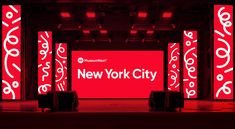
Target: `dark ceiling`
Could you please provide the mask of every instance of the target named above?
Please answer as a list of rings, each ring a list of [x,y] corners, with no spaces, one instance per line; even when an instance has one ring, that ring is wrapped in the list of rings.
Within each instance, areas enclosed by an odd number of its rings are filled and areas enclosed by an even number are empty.
[[[12,0],[10,3],[21,4],[26,25],[33,33],[42,30],[51,30],[56,33],[55,40],[60,41],[75,40],[76,42],[87,41],[95,42],[97,38],[102,38],[99,40],[115,43],[123,43],[127,41],[141,42],[142,40],[156,43],[169,42],[171,41],[176,42],[182,42],[182,30],[187,29],[192,29],[204,32],[210,32],[210,25],[212,17],[213,4],[218,2],[217,1],[207,0],[144,0],[20,0]],[[139,11],[143,11],[148,13],[147,18],[141,19],[137,17]],[[86,12],[91,11],[96,13],[96,18],[90,19],[86,17]],[[100,36],[99,31],[104,28],[108,33],[106,37]],[[164,12],[171,12],[172,14],[171,18],[163,18],[162,16]],[[130,36],[130,30],[138,30],[138,36]],[[154,33],[153,37],[146,36],[146,32],[153,29]],[[83,30],[90,30],[90,35],[84,37]],[[69,18],[62,17],[60,13],[69,13]],[[2,4],[9,4],[9,2],[4,0]],[[231,1],[223,1],[226,3],[231,3]]]
[[[226,4],[233,4],[232,0],[10,0],[1,0],[1,4],[22,4],[22,25],[25,44],[26,56],[27,57],[26,64],[28,68],[33,68],[28,71],[37,71],[37,58],[37,32],[46,30],[53,31],[53,43],[60,42],[67,42],[70,50],[131,50],[151,50],[162,49],[167,50],[167,43],[172,42],[179,42],[182,46],[183,29],[198,30],[198,74],[200,75],[198,84],[202,90],[199,95],[200,98],[205,98],[209,96],[211,90],[204,90],[210,88],[210,77],[211,55],[213,24],[213,5],[217,3]],[[96,19],[89,19],[85,16],[87,11],[92,11],[96,13]],[[138,18],[138,12],[143,11],[148,13],[147,17],[143,19]],[[168,18],[163,18],[162,16],[164,12],[171,12],[173,15]],[[35,73],[34,79],[28,81],[37,86],[36,83],[37,78]],[[105,29],[108,33],[106,35],[102,35],[99,33],[101,29]],[[62,17],[61,14],[62,13],[69,13],[69,18]],[[135,35],[130,34],[131,30],[135,30],[139,33]],[[150,36],[147,34],[148,30],[154,31],[154,34]],[[84,34],[84,30],[91,32],[88,35]],[[27,90],[27,94],[31,94],[30,89]]]

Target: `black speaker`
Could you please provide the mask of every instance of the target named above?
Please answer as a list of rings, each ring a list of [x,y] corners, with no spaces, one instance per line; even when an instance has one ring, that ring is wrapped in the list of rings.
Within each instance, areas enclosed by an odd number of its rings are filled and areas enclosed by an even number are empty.
[[[48,102],[48,98],[46,94],[44,95],[43,93],[42,95],[38,95],[38,107],[41,108],[47,108],[49,104]]]
[[[71,111],[76,110],[76,109],[78,105],[78,98],[76,92],[70,91],[65,91],[61,92],[56,92],[56,102],[55,109],[59,111]]]
[[[38,107],[43,109],[42,110],[43,112],[45,108],[49,108],[52,109],[54,104],[54,95],[52,93],[49,93],[45,94],[39,94],[38,97]]]
[[[77,109],[79,103],[78,101],[78,97],[76,92],[72,91],[59,91],[57,92],[48,92],[47,94],[39,95],[38,96],[38,107],[43,109],[42,110],[44,111],[44,108],[48,108],[52,110],[53,111],[72,111]]]
[[[169,106],[168,107],[173,109],[178,108],[183,108],[184,106],[184,94],[179,92],[168,92],[169,96],[169,98],[168,102]]]
[[[165,102],[166,98],[166,92],[158,91],[153,91],[155,92],[151,92],[149,101],[149,105],[152,111],[153,110],[163,110],[165,109],[166,101]]]
[[[184,94],[179,92],[169,91],[171,92],[158,91],[154,91],[152,92],[151,92],[149,100],[149,105],[151,110],[156,111],[175,111],[176,108],[183,108],[184,106]]]

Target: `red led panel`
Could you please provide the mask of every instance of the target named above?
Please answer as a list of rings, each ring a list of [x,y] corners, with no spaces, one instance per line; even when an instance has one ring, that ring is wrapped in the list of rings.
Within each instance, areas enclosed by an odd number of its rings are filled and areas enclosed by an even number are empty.
[[[52,32],[48,31],[42,31],[38,32],[38,93],[40,94],[44,94],[49,91],[51,90],[52,80]]]
[[[10,100],[21,99],[21,6],[19,5],[6,5],[2,6],[2,99],[5,100]]]
[[[76,91],[80,98],[149,98],[150,92],[153,91],[164,91],[164,51],[72,51],[72,60],[71,64],[72,72],[72,90]]]
[[[180,84],[180,47],[179,43],[169,43],[168,46],[168,90],[171,91],[177,91],[179,92],[180,90],[180,86],[179,88]]]
[[[183,83],[184,97],[187,98],[197,98],[197,31],[184,31],[183,40]]]
[[[214,79],[214,99],[233,99],[233,6],[229,5],[215,5],[214,8],[214,64],[213,69],[214,67],[214,73],[213,77]]]
[[[56,57],[55,61],[56,59],[55,66],[56,69],[55,74],[55,79],[56,91],[66,91],[67,89],[67,44],[63,43],[60,43],[56,44]]]

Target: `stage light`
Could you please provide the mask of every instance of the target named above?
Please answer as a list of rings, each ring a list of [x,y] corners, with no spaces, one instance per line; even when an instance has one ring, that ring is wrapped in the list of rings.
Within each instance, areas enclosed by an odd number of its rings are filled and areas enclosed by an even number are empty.
[[[168,19],[172,17],[173,15],[173,13],[168,11],[164,12],[163,11],[162,18]]]
[[[90,34],[90,30],[83,30],[83,34]]]
[[[87,12],[86,13],[86,17],[89,18],[95,18],[96,17],[96,13],[91,11]]]
[[[107,30],[103,29],[99,31],[101,32],[99,33],[103,34],[107,34],[109,32]]]
[[[71,18],[71,14],[68,12],[61,12],[60,15],[62,18]]]
[[[138,33],[137,30],[130,30],[130,34],[132,35],[136,35]]]
[[[139,11],[138,14],[138,18],[147,18],[148,14],[147,12],[143,11]]]
[[[152,30],[148,30],[146,31],[147,35],[153,35],[154,33],[154,31]]]

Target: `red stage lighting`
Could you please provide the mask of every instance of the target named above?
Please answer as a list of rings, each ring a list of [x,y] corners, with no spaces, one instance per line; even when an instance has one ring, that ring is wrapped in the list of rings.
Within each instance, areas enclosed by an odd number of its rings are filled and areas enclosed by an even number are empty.
[[[103,34],[107,34],[109,32],[107,30],[103,29],[99,31],[101,32],[99,33]]]
[[[139,13],[138,11],[138,18],[146,18],[148,15],[148,13],[144,11],[140,11]]]
[[[167,12],[163,12],[162,17],[163,18],[169,19],[170,18],[173,16],[173,13],[168,11]]]
[[[60,15],[62,18],[71,18],[71,14],[68,12],[61,12]]]
[[[90,34],[90,30],[83,30],[83,34]]]
[[[89,18],[95,18],[96,17],[96,13],[94,12],[86,12],[86,17]]]
[[[152,30],[147,30],[146,34],[147,33],[149,35],[153,35],[154,33],[154,31]]]
[[[130,33],[132,35],[136,35],[137,34],[137,30],[131,30]]]

